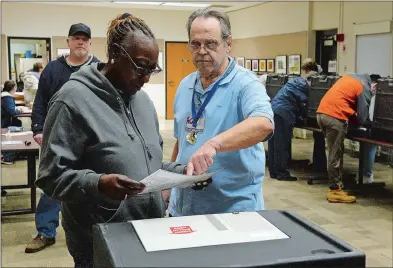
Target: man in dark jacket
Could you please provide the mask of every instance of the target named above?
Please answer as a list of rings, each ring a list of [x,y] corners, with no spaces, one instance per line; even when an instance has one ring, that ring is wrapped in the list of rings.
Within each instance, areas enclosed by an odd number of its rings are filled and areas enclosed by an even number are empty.
[[[306,110],[308,99],[308,93],[309,85],[307,78],[317,74],[317,64],[311,60],[309,61],[305,61],[302,65],[302,69],[306,72],[305,77],[298,77],[290,79],[279,91],[272,101],[272,108],[274,113],[275,131],[273,138],[269,140],[268,147],[268,165],[271,179],[272,178],[285,181],[297,181],[296,177],[291,176],[287,168],[287,164],[290,156],[291,150],[292,131],[298,117],[303,115]]]
[[[81,67],[96,62],[100,61],[89,53],[91,45],[91,31],[89,27],[81,23],[70,26],[67,42],[71,54],[61,56],[47,65],[41,74],[38,89],[33,106],[32,119],[32,129],[35,141],[41,145],[43,128],[47,114],[48,106],[49,102],[52,97],[69,79],[72,73],[78,71]],[[25,250],[26,253],[35,253],[55,243],[56,229],[59,224],[59,220],[60,202],[53,200],[42,193],[35,216],[35,221],[38,234],[35,239],[28,244]]]

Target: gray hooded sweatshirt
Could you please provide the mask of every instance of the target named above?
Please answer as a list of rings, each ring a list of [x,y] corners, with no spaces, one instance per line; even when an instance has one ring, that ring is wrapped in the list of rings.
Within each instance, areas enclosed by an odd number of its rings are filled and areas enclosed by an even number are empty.
[[[186,166],[178,164],[162,162],[163,154],[163,143],[159,131],[158,121],[154,105],[145,92],[140,91],[128,99],[122,97],[107,79],[100,71],[105,65],[96,63],[89,66],[82,67],[79,71],[71,75],[70,80],[55,94],[50,103],[43,134],[43,140],[38,178],[35,184],[51,198],[62,201],[63,226],[68,237],[72,237],[78,247],[82,250],[86,247],[90,248],[92,239],[92,224],[108,222],[118,222],[130,220],[160,217],[164,216],[165,206],[160,192],[135,196],[123,201],[110,200],[98,191],[99,178],[104,174],[120,174],[125,175],[134,180],[139,181],[160,168],[181,174]]]

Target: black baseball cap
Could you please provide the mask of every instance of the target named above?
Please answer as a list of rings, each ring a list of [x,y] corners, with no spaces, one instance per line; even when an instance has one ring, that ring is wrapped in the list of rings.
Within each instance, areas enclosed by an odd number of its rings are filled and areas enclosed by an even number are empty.
[[[86,25],[82,23],[77,23],[79,24],[74,24],[70,27],[68,36],[72,36],[78,33],[82,33],[87,35],[90,39],[91,37],[91,32],[90,28]]]

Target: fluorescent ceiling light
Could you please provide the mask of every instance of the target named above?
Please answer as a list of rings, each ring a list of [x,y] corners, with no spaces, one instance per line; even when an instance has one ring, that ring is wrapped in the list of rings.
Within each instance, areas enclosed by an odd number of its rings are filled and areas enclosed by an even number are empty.
[[[174,2],[170,2],[162,4],[165,6],[170,6],[187,7],[206,7],[211,5],[209,4],[198,4],[190,3]]]
[[[113,3],[124,4],[135,4],[139,5],[137,4],[142,5],[160,5],[163,3],[161,2],[135,2],[123,1],[125,2],[121,1],[116,1]]]

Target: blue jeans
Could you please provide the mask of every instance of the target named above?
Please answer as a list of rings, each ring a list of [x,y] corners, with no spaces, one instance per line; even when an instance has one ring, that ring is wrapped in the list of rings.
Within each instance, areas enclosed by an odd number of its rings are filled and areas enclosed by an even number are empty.
[[[44,194],[42,194],[38,204],[35,216],[35,221],[37,230],[40,235],[47,238],[52,238],[56,237],[56,229],[59,225],[59,214],[61,206],[61,202],[51,199]]]
[[[364,143],[364,155],[363,162],[363,176],[370,177],[372,174],[373,167],[375,159],[376,152],[377,150],[377,146],[372,144]]]

